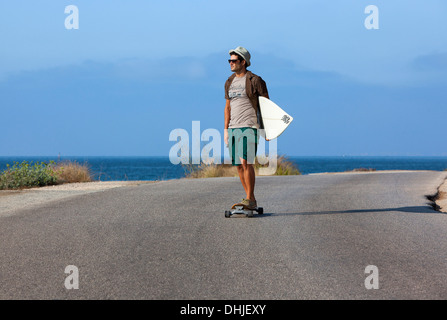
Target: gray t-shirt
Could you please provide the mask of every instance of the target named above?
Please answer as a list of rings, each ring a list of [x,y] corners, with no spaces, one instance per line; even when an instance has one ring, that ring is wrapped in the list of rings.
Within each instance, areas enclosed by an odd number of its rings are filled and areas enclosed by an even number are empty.
[[[228,94],[230,99],[230,105],[231,109],[230,118],[229,128],[253,127],[258,128],[257,116],[255,111],[246,93],[246,75],[242,77],[235,77],[232,82],[230,86]]]

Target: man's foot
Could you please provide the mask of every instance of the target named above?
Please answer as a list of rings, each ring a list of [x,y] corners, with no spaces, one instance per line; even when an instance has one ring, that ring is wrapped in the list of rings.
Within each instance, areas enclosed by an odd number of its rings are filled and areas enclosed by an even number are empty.
[[[253,210],[257,208],[257,204],[256,200],[244,199],[243,199],[241,203],[241,204],[245,205],[248,209]]]

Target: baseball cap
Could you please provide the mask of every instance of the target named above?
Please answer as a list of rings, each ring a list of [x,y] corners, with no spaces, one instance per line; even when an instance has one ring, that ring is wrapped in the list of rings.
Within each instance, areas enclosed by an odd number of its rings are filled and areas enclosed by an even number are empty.
[[[229,51],[229,53],[230,55],[234,53],[238,54],[239,55],[246,61],[247,67],[250,66],[250,60],[251,56],[247,49],[243,48],[245,47],[238,46],[238,47],[234,49]]]

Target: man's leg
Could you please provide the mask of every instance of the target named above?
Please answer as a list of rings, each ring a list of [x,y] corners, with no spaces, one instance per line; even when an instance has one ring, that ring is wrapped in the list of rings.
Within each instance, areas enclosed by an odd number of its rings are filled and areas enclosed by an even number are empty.
[[[242,165],[242,164],[237,166],[237,169],[240,180],[246,194],[248,194],[248,186],[246,182],[245,176],[245,172],[244,168]]]
[[[246,193],[246,199],[252,200],[254,201],[256,200],[254,195],[255,179],[255,171],[253,165],[247,163],[247,160],[243,159],[241,159],[241,165],[238,166],[238,173],[242,184]]]
[[[239,164],[237,167],[239,177],[242,185],[246,194],[246,199],[255,202],[254,190],[255,182],[255,172],[253,164],[256,153],[257,147],[257,131],[250,131],[245,133],[243,136],[241,132],[246,130],[239,129],[235,132],[239,135],[234,141],[233,148],[234,159],[239,159]],[[250,159],[249,161],[246,159]]]
[[[242,163],[243,168],[244,166],[245,181],[247,185],[247,198],[251,201],[256,202],[254,193],[255,183],[255,171],[254,166],[255,158],[257,150],[257,130],[252,128],[249,129],[250,135],[247,137],[244,155],[244,160]]]

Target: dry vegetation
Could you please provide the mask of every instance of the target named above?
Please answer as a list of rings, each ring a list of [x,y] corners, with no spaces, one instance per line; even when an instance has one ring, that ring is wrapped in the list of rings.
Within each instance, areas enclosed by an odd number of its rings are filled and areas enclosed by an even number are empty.
[[[231,164],[208,164],[202,163],[199,165],[191,165],[193,164],[184,165],[185,172],[186,174],[186,178],[200,178],[223,177],[233,177],[238,176],[237,170],[236,166],[232,166]],[[298,168],[284,156],[280,156],[277,160],[277,169],[274,175],[299,175],[301,174]],[[268,167],[268,163],[264,165],[259,164],[258,158],[256,158],[254,167],[257,175],[259,174],[259,169],[263,167]],[[266,161],[262,161],[263,163]]]
[[[377,170],[374,168],[356,168],[352,170],[348,170],[347,172],[373,172]]]
[[[37,162],[33,164],[32,162],[23,161],[22,163],[14,162],[13,166],[7,165],[7,169],[0,173],[0,190],[17,189],[21,189],[66,183],[83,182],[89,182],[93,180],[90,168],[85,164],[80,164],[76,162],[67,161],[55,163],[53,160],[48,163],[44,162]]]
[[[89,182],[93,181],[92,173],[89,167],[85,164],[80,164],[76,162],[68,161],[63,161],[65,162],[60,162],[55,165],[54,170],[55,173],[58,178],[58,184],[65,183],[85,182]]]

